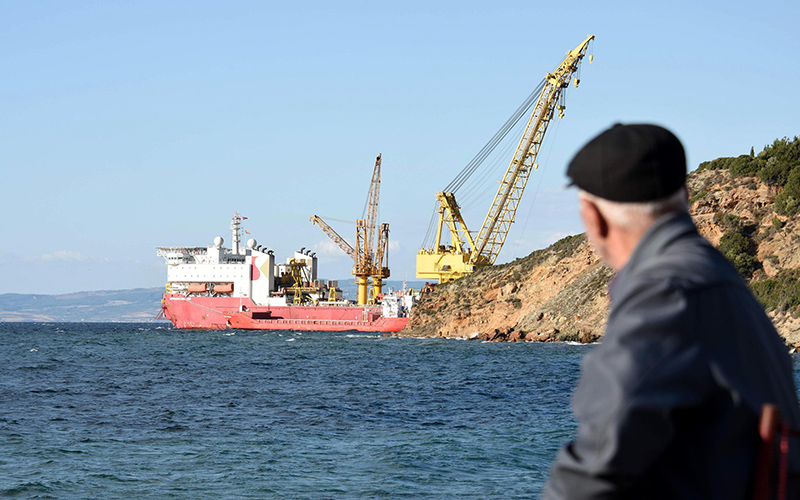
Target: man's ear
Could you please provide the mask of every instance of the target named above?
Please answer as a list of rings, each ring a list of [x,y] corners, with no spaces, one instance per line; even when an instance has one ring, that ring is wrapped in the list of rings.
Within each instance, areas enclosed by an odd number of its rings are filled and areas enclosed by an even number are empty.
[[[581,216],[586,227],[587,231],[600,237],[605,238],[608,236],[609,230],[608,222],[595,203],[585,198],[580,198],[580,210]]]

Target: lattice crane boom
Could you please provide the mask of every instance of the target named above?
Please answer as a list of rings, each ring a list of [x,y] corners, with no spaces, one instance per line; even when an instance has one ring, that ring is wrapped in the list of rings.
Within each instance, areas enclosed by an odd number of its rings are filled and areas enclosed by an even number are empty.
[[[503,245],[514,218],[520,200],[531,172],[536,167],[535,162],[546,131],[556,108],[563,117],[563,105],[559,106],[558,101],[564,89],[568,87],[572,76],[578,69],[579,64],[586,52],[590,43],[594,38],[593,34],[571,51],[554,72],[547,74],[544,85],[513,158],[506,172],[477,238],[476,247],[469,262],[475,262],[482,255],[490,264],[494,263]]]
[[[389,223],[382,223],[378,238],[373,269],[373,280],[376,276],[382,279],[390,276],[390,272],[388,266],[388,251]]]
[[[374,258],[373,250],[375,247],[375,236],[379,207],[381,172],[381,154],[378,154],[376,159],[367,199],[366,229],[365,242],[362,259],[363,258],[365,263],[370,263]]]
[[[525,108],[529,110],[537,91],[538,96],[522,136],[479,232],[470,232],[462,217],[454,192],[437,192],[438,224],[433,246],[430,250],[423,248],[417,255],[417,278],[436,279],[444,283],[475,271],[477,268],[494,264],[503,246],[531,172],[537,168],[536,160],[546,131],[555,111],[563,118],[563,92],[578,69],[594,36],[590,35],[564,58],[555,71],[548,73],[542,83],[504,126],[447,188],[454,191],[458,189],[510,128],[506,125],[523,116]],[[451,245],[442,244],[442,233],[445,226],[449,229]],[[574,84],[578,87],[579,79],[574,78]]]
[[[357,255],[355,249],[331,227],[322,219],[316,215],[310,216],[310,221],[314,224],[319,226],[325,234],[329,236],[334,243],[355,261],[357,260]]]

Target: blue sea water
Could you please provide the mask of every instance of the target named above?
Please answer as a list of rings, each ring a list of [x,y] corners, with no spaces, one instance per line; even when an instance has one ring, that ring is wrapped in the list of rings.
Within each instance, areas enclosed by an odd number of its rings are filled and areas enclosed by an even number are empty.
[[[455,498],[529,498],[538,496],[557,448],[575,429],[568,400],[578,374],[580,358],[591,347],[560,344],[487,343],[437,339],[413,339],[342,333],[223,331],[180,331],[153,324],[5,323],[0,325],[0,496],[27,498]]]
[[[0,496],[15,498],[148,498],[435,499],[538,498],[556,450],[575,430],[568,402],[578,376],[581,357],[593,347],[567,344],[491,343],[437,339],[413,339],[346,333],[222,331],[181,331],[153,324],[0,323]]]

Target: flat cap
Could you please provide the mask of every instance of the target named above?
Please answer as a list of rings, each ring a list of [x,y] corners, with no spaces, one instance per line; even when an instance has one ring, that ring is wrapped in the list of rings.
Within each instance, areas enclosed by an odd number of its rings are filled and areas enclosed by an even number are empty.
[[[674,193],[685,184],[686,172],[686,162],[684,149],[677,137],[665,128],[650,124],[616,124],[595,137],[579,150],[568,165],[567,175],[571,180],[571,184],[603,199],[620,202],[646,202],[664,198]]]

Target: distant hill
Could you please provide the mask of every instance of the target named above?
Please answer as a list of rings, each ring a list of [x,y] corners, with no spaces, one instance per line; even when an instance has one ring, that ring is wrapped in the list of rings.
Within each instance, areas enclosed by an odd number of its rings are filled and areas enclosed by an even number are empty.
[[[163,287],[107,291],[92,291],[57,295],[35,294],[0,294],[0,322],[145,322],[154,321],[160,310]],[[356,286],[351,277],[339,281],[339,285],[347,298],[356,299]],[[388,287],[399,289],[403,288],[403,281],[390,280],[385,283],[385,291]],[[406,287],[419,289],[425,282],[409,281]]]
[[[100,322],[142,322],[153,321],[160,309],[161,296],[163,288],[143,288],[126,290],[81,292],[57,295],[31,294],[0,294],[0,321],[29,321]]]

